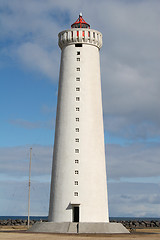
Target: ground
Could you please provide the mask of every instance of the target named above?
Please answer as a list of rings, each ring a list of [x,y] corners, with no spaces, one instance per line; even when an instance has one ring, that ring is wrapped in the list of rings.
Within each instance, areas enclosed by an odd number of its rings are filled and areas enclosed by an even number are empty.
[[[73,234],[57,234],[47,233],[49,234],[43,233],[29,233],[25,232],[27,228],[19,226],[21,227],[1,227],[0,230],[0,239],[3,240],[11,240],[9,239],[16,240],[43,240],[41,239],[50,240],[88,240],[104,240],[108,239],[115,240],[133,240],[131,239],[138,240],[148,240],[150,239],[155,240],[159,240],[160,238],[160,229],[140,229],[136,230],[130,234],[109,234],[105,235],[101,234],[91,234],[93,235],[85,234],[81,235]]]

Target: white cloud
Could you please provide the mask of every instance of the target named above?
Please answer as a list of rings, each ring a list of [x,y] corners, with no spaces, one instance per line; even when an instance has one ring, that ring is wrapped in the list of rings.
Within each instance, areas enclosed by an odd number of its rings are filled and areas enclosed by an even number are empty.
[[[0,209],[0,214],[2,216],[27,216],[28,214],[28,182],[26,181],[16,181],[12,180],[14,181],[0,181],[0,190],[1,194],[0,199],[0,205],[4,207]],[[49,201],[50,185],[47,181],[47,183],[32,181],[31,184],[31,190],[30,197],[31,195],[30,204],[30,215],[33,216],[48,216]]]
[[[160,6],[158,1],[128,1],[127,3],[124,1],[109,1],[106,5],[106,18],[105,22],[103,12],[100,16],[101,25],[105,30],[102,29],[104,43],[101,55],[102,55],[101,67],[102,73],[103,99],[105,122],[105,129],[110,132],[110,136],[114,135],[131,139],[145,139],[160,135],[160,115],[159,111],[160,107],[159,98],[159,91],[160,87],[159,76],[160,78],[159,69],[160,58],[159,54],[160,46],[159,48],[160,35],[158,29],[159,17],[158,10]]]
[[[19,147],[10,147],[0,148],[0,174],[3,175],[3,178],[11,178],[17,179],[18,177],[21,182],[21,178],[25,178],[28,176],[29,166],[29,158],[30,146],[23,146]],[[32,178],[42,177],[43,175],[43,180],[50,178],[52,161],[52,156],[53,146],[48,146],[32,145]]]
[[[150,183],[150,177],[153,176],[156,182],[156,176],[159,176],[159,145],[156,147],[144,145],[143,146],[135,145],[126,146],[108,145],[106,154],[107,162],[109,202],[110,216],[153,216],[158,217],[157,209],[160,203],[159,198],[160,186],[158,183]],[[27,211],[28,178],[29,166],[29,146],[24,146],[22,147],[12,147],[0,148],[0,191],[1,193],[0,204],[6,206],[0,210],[0,215],[25,215]],[[48,215],[49,194],[52,160],[53,146],[48,146],[32,145],[32,159],[31,182],[31,215]],[[140,177],[138,182],[132,182],[132,178]],[[143,176],[147,178],[146,183],[142,183]],[[122,178],[127,178],[124,182],[118,180]],[[131,182],[126,182],[130,179],[131,177]]]
[[[160,169],[159,155],[160,157],[160,148],[159,144],[146,144],[142,143],[140,144],[134,144],[126,145],[122,146],[117,144],[108,144],[106,147],[106,154],[107,168],[108,180],[110,181],[114,179],[118,180],[120,179],[141,178],[160,177],[159,167]],[[20,147],[10,147],[0,148],[0,173],[10,177],[14,177],[18,176],[20,177],[24,177],[28,176],[29,158],[29,146],[24,146]],[[51,172],[52,156],[53,146],[32,145],[32,177],[37,178],[43,176],[50,177]]]
[[[22,61],[25,66],[32,70],[34,70],[43,73],[43,75],[48,77],[50,79],[54,79],[55,76],[57,76],[57,70],[59,61],[57,61],[56,55],[57,55],[56,51],[47,52],[45,48],[44,50],[43,47],[33,43],[28,42],[21,45],[17,50],[17,54],[20,60],[21,61]]]
[[[0,39],[9,43],[3,46],[4,50],[3,51],[15,62],[22,65],[26,69],[30,71],[34,71],[41,76],[42,75],[54,81],[58,78],[59,61],[60,55],[59,57],[60,51],[57,45],[57,35],[60,30],[58,21],[55,21],[56,10],[56,6],[52,1],[47,1],[48,4],[44,3],[44,1],[22,1],[16,0],[14,1],[2,1],[1,3],[2,13],[0,18],[2,26],[1,30],[2,32]]]
[[[157,210],[160,206],[159,195],[160,189],[160,185],[156,184],[144,183],[127,183],[124,182],[120,183],[109,183],[108,186],[109,198],[109,202],[110,216],[115,216],[142,217],[159,217],[159,213]]]
[[[126,183],[108,183],[109,205],[109,211],[110,217],[116,217],[120,216],[125,217],[159,217],[159,213],[157,210],[160,206],[159,196],[160,186],[157,184]],[[0,215],[4,216],[9,215],[18,216],[22,216],[27,215],[28,205],[28,181],[0,181],[0,192],[4,194],[0,196],[0,205],[4,207],[0,209]],[[30,214],[40,216],[48,216],[49,203],[50,182],[31,181],[31,205]]]
[[[160,176],[160,171],[159,173],[160,165],[159,157],[160,155],[160,148],[159,144],[152,144],[136,143],[138,144],[133,144],[121,146],[117,144],[108,144],[106,147],[106,152],[107,168],[108,178],[111,179],[129,178],[146,177],[156,177]]]
[[[45,2],[41,0],[33,0],[25,1],[15,0],[13,1],[1,1],[0,5],[2,10],[0,18],[1,22],[1,34],[0,39],[8,43],[1,48],[3,67],[5,55],[10,56],[13,60],[27,69],[36,73],[40,76],[46,77],[53,81],[57,81],[59,72],[60,52],[57,43],[57,35],[61,30],[71,27],[68,25],[75,21],[80,10],[84,13],[84,18],[90,23],[92,28],[99,29],[103,34],[103,47],[101,53],[101,64],[104,114],[105,118],[105,129],[112,135],[135,139],[140,138],[145,139],[160,135],[160,104],[159,100],[160,78],[159,70],[160,58],[159,53],[160,49],[159,44],[160,40],[159,25],[160,20],[159,11],[160,6],[159,1],[152,0],[142,1],[125,1],[121,0],[107,1],[101,0],[99,1],[93,0],[91,5],[89,1],[58,1],[45,0]]]

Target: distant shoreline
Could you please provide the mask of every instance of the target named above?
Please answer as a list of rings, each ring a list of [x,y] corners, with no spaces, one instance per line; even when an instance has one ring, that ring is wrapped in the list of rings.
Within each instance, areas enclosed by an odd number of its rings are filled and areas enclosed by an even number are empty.
[[[152,220],[156,221],[160,221],[160,218],[154,217],[110,217],[109,220],[112,221],[135,221],[133,220],[138,221],[152,221]],[[26,220],[28,219],[28,216],[0,216],[0,220],[5,220],[10,219],[15,220],[19,219]],[[33,220],[39,221],[42,220],[47,220],[48,218],[48,216],[30,216],[30,219]]]
[[[111,217],[110,220],[110,222],[114,222],[123,224],[126,228],[131,230],[131,231],[135,229],[152,228],[160,228],[160,218],[135,218],[127,217],[129,218],[123,217]],[[28,224],[27,216],[0,216],[0,227],[9,226],[27,226]],[[31,216],[30,219],[30,225],[32,225],[39,221],[46,222],[47,222],[47,216]]]

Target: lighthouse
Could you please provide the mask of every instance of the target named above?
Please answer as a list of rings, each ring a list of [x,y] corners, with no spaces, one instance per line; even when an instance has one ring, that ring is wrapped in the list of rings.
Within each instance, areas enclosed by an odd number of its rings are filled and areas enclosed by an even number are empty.
[[[91,29],[89,24],[83,18],[81,13],[76,22],[71,25],[71,29],[65,30],[58,34],[58,43],[61,50],[61,57],[56,120],[53,157],[51,180],[49,210],[48,223],[42,223],[33,227],[32,231],[42,231],[70,233],[102,233],[123,232],[128,231],[120,224],[109,223],[107,187],[104,136],[103,117],[101,88],[100,65],[100,50],[102,46],[102,35],[99,31]]]
[[[104,138],[102,105],[101,92],[100,65],[100,61],[99,52],[102,45],[102,33],[90,29],[90,25],[86,23],[81,14],[76,22],[72,25],[70,30],[66,30],[59,33],[59,46],[61,49],[61,58],[57,112],[54,144],[52,177],[49,214],[49,221],[58,222],[108,222],[108,211],[107,188],[106,178],[105,155]]]

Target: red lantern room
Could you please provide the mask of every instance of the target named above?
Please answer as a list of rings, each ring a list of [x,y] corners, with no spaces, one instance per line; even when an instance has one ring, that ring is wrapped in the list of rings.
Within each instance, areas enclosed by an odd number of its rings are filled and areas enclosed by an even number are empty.
[[[76,21],[76,22],[71,25],[71,28],[89,28],[90,30],[90,25],[87,23],[85,21],[82,17],[82,12],[81,14],[80,12],[79,17]]]

